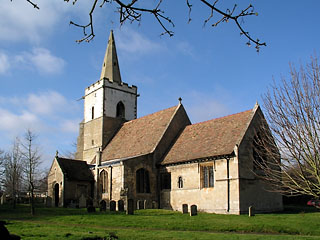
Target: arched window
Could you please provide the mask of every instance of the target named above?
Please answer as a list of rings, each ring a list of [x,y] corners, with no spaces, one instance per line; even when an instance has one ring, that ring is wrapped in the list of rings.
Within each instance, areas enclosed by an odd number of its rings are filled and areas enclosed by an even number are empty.
[[[148,171],[142,168],[136,171],[136,189],[137,193],[150,193],[149,172],[148,174]]]
[[[178,188],[183,188],[183,179],[180,175],[178,178]]]
[[[94,107],[93,105],[91,110],[92,118],[93,120],[94,118]]]
[[[107,171],[103,170],[102,171],[100,174],[100,192],[103,193],[107,193],[108,191],[108,175]]]
[[[121,100],[117,105],[116,113],[116,117],[125,118],[125,107],[123,103],[122,102]]]

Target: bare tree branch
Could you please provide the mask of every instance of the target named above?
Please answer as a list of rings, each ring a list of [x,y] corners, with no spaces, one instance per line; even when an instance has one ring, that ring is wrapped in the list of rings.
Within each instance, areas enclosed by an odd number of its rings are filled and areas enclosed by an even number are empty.
[[[273,137],[268,137],[266,125],[262,126],[259,132],[260,136],[255,139],[255,151],[257,154],[255,162],[256,166],[264,173],[263,178],[271,183],[276,190],[286,195],[299,195],[303,194],[319,198],[320,194],[320,88],[320,67],[316,58],[312,57],[310,63],[303,67],[298,71],[291,65],[290,79],[283,78],[280,85],[274,84],[264,97],[264,106],[266,110],[266,118],[269,124]],[[279,147],[280,153],[275,150],[275,144]]]
[[[137,4],[143,2],[140,0],[132,0],[125,2],[125,0],[100,0],[100,7],[104,7],[106,3],[116,5],[117,12],[119,13],[119,21],[120,25],[124,24],[127,21],[131,23],[136,22],[141,23],[142,15],[145,14],[151,14],[156,20],[160,26],[164,31],[161,35],[167,34],[172,37],[174,33],[170,28],[176,27],[170,17],[166,16],[165,12],[160,8],[163,0],[157,0],[154,8],[138,7]],[[247,8],[241,9],[236,15],[235,12],[237,9],[237,4],[233,5],[232,10],[228,9],[225,12],[216,6],[220,0],[215,0],[213,4],[206,0],[196,0],[200,3],[202,3],[210,9],[210,15],[204,22],[204,26],[212,19],[215,13],[222,17],[211,25],[215,27],[224,22],[234,21],[234,22],[240,31],[240,35],[244,35],[248,40],[246,44],[251,47],[251,43],[255,44],[255,49],[259,52],[261,46],[266,46],[266,42],[259,42],[261,40],[252,38],[248,31],[245,30],[241,25],[245,17],[259,15],[254,11],[254,7],[250,4]],[[85,25],[75,23],[70,20],[70,24],[83,29],[83,38],[76,41],[79,43],[83,41],[90,42],[94,37],[93,18],[93,14],[96,9],[97,4],[99,0],[94,0],[90,11],[89,12],[89,23]],[[192,7],[191,0],[185,0],[188,8],[188,22],[191,22],[191,13]],[[75,0],[71,3],[76,4],[78,0]],[[63,1],[69,2],[69,0],[65,0]]]

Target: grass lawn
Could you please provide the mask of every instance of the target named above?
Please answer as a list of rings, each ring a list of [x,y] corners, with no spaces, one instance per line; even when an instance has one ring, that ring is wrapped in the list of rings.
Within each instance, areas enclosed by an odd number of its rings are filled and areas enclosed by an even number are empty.
[[[15,209],[5,205],[0,207],[0,220],[4,220],[8,222],[7,228],[11,233],[19,235],[24,239],[82,239],[86,237],[105,237],[112,233],[122,239],[232,239],[320,239],[320,212],[312,208],[297,209],[293,207],[289,208],[283,213],[269,214],[259,214],[250,218],[246,215],[224,215],[200,213],[196,216],[192,217],[177,212],[165,210],[141,210],[135,211],[135,215],[127,215],[117,212],[105,212],[87,213],[86,209],[56,208],[37,208],[35,217],[31,217],[29,213],[29,208],[24,205],[20,205]]]

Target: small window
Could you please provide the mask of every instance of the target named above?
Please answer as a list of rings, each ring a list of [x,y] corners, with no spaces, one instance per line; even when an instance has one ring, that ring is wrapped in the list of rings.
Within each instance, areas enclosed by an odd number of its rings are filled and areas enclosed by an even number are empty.
[[[183,179],[180,175],[178,178],[178,188],[183,188]]]
[[[169,173],[162,173],[161,176],[161,189],[171,189],[171,174]]]
[[[201,169],[201,180],[202,188],[209,188],[214,187],[214,175],[213,166],[208,165],[206,166],[202,166]]]
[[[148,171],[142,168],[136,171],[136,192],[139,193],[150,193],[150,188],[149,175]]]
[[[92,118],[93,120],[94,118],[94,107],[93,105],[91,110]]]

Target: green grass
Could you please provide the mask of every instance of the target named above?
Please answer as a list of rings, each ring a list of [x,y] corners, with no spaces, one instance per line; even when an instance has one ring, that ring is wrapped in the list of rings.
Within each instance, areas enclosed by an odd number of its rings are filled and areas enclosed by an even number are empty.
[[[107,236],[110,232],[114,232],[120,239],[320,239],[320,213],[311,208],[300,209],[292,208],[283,213],[269,214],[258,214],[254,217],[249,218],[247,215],[224,215],[200,213],[196,216],[192,217],[177,212],[165,210],[143,210],[135,211],[135,215],[126,215],[123,213],[99,212],[87,214],[86,209],[54,208],[37,208],[35,217],[31,217],[27,206],[19,205],[15,210],[8,206],[0,206],[0,219],[8,222],[7,228],[12,233],[19,235],[24,239],[80,239],[84,237]]]

